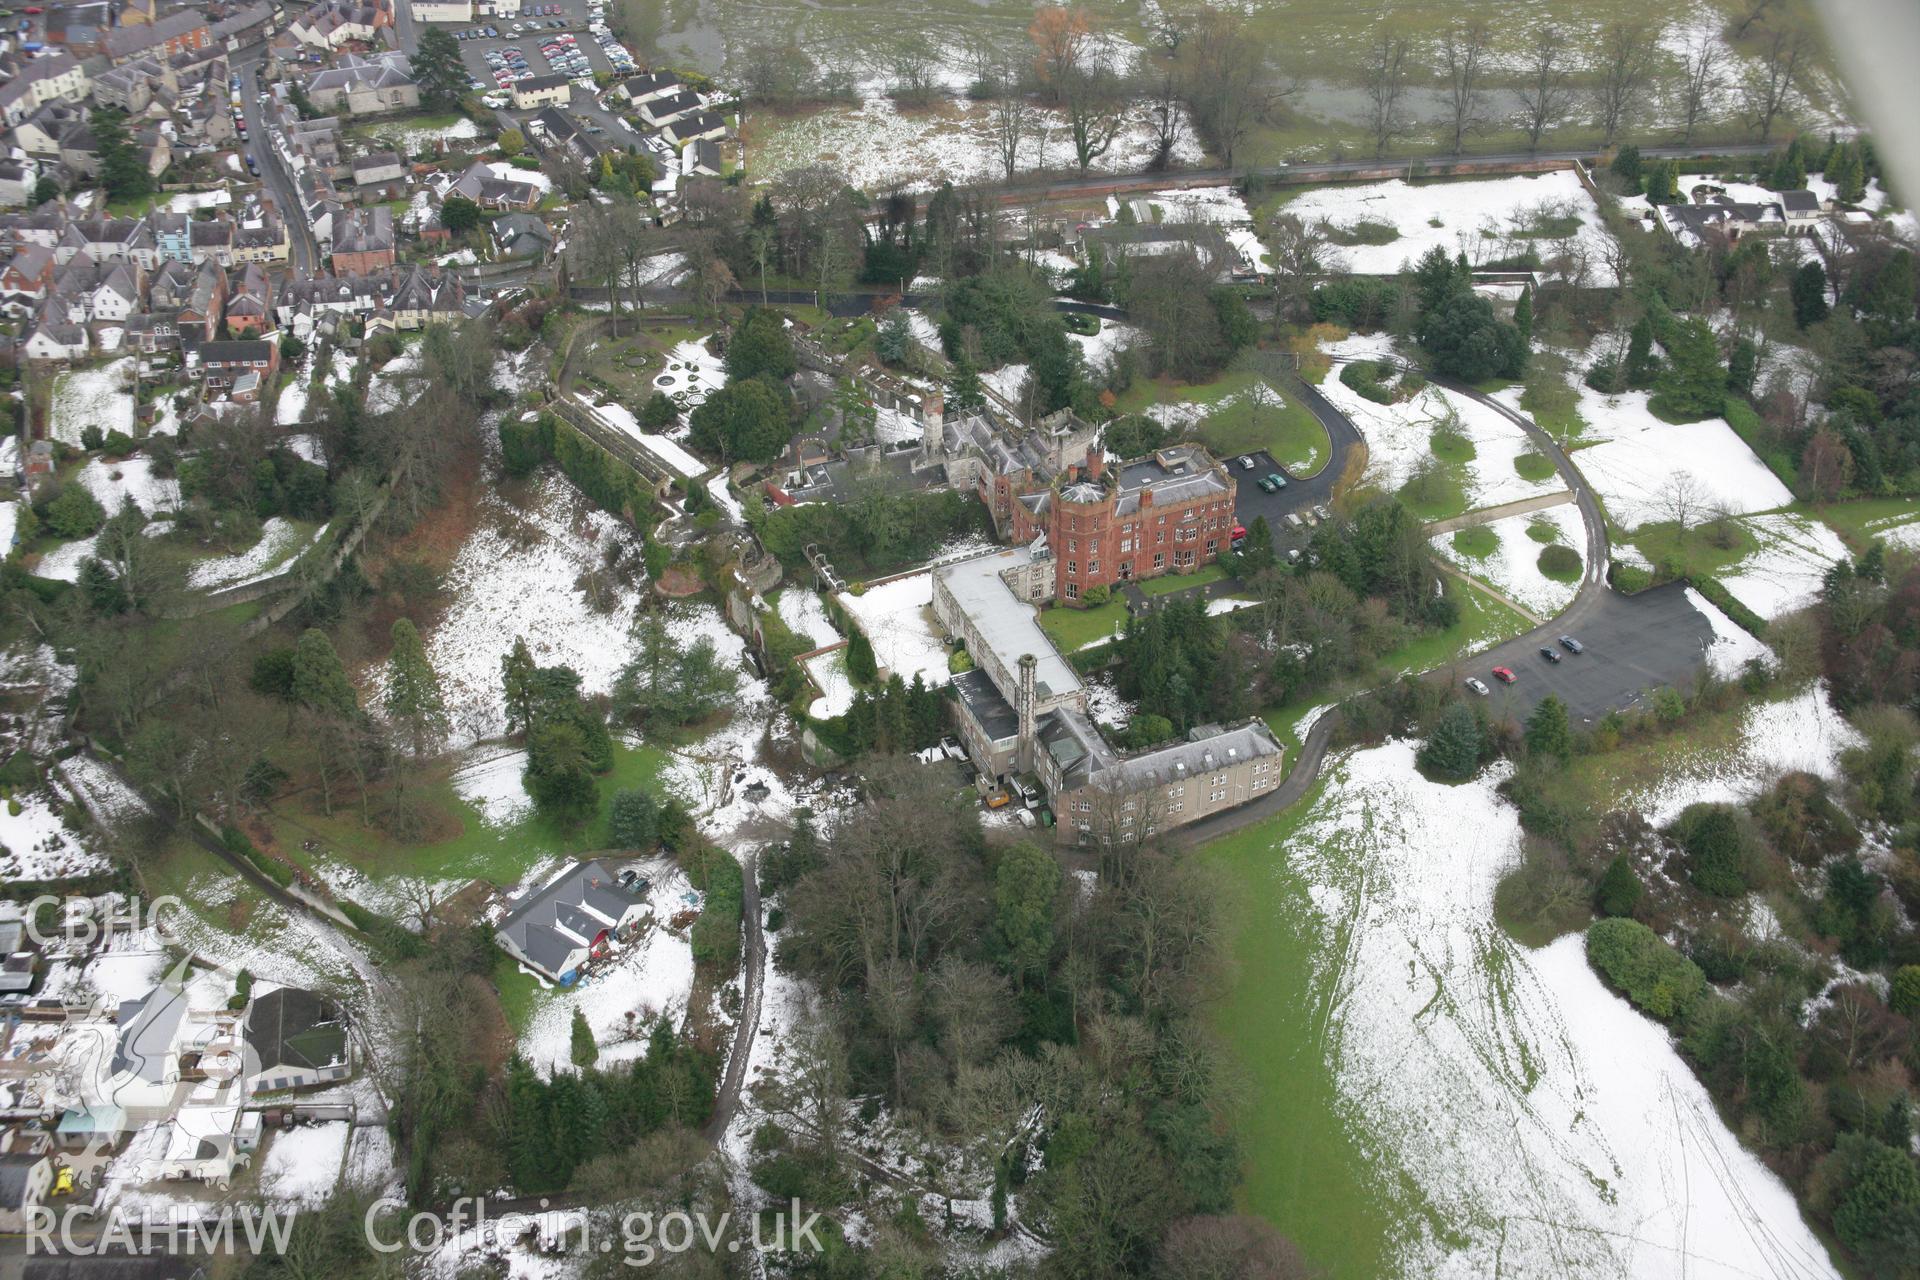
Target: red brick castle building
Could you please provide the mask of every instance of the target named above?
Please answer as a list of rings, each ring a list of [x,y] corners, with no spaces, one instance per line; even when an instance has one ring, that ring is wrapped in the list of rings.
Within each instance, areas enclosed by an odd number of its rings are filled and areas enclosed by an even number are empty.
[[[1020,496],[1011,506],[1013,540],[1024,545],[1043,533],[1056,566],[1053,599],[1078,607],[1088,589],[1198,569],[1231,547],[1235,528],[1233,483],[1224,466],[1196,445],[1173,445],[1150,456],[1108,467],[1096,444],[1085,458],[1048,488]]]

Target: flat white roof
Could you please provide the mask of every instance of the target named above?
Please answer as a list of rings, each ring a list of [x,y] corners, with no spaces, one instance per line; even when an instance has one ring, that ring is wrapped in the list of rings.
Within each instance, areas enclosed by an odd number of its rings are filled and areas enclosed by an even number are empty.
[[[1017,680],[1019,658],[1026,654],[1035,655],[1037,691],[1042,698],[1075,692],[1083,686],[1076,673],[1038,624],[1036,609],[1016,598],[999,576],[1002,571],[1031,564],[1033,556],[1028,546],[999,549],[937,569],[935,576],[945,583],[955,602],[1005,669]],[[1014,702],[1017,690],[1001,690],[1003,696]]]

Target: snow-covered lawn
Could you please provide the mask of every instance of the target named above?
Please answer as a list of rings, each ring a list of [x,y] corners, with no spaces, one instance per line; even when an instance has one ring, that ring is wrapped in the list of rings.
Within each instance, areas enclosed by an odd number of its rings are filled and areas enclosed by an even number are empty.
[[[1496,410],[1468,397],[1431,385],[1409,399],[1385,406],[1368,400],[1341,382],[1336,373],[1328,376],[1318,388],[1329,402],[1351,419],[1368,445],[1368,471],[1385,488],[1398,490],[1421,464],[1433,457],[1432,436],[1436,429],[1450,424],[1472,444],[1474,456],[1461,466],[1467,511],[1489,507],[1562,489],[1557,475],[1538,481],[1526,479],[1515,468],[1514,458],[1534,449],[1524,431]]]
[[[1605,263],[1610,241],[1597,208],[1572,171],[1568,170],[1535,175],[1411,184],[1399,179],[1355,185],[1342,184],[1308,190],[1285,203],[1284,211],[1309,223],[1324,220],[1343,228],[1364,221],[1388,223],[1396,228],[1399,236],[1387,244],[1346,246],[1337,249],[1353,272],[1390,275],[1437,246],[1451,255],[1464,251],[1471,263],[1492,262],[1534,247],[1545,260],[1559,252],[1559,238],[1520,236],[1540,213],[1569,214],[1581,222],[1571,239],[1577,253],[1585,257],[1588,285],[1607,286],[1616,283]]]
[[[842,715],[852,707],[854,696],[854,689],[845,667],[845,649],[841,648],[817,654],[805,660],[803,665],[815,685],[822,693],[810,705],[808,714],[817,719],[826,719]]]
[[[199,590],[234,585],[254,580],[280,568],[325,531],[325,525],[308,538],[298,525],[281,517],[272,517],[263,525],[259,540],[245,552],[201,561],[194,565],[189,575],[189,584]]]
[[[666,366],[653,379],[654,388],[672,399],[683,415],[681,432],[684,432],[684,415],[703,402],[711,393],[726,385],[727,377],[723,360],[708,351],[707,338],[680,342],[668,353]]]
[[[1596,423],[1583,403],[1582,414],[1606,436],[1605,442],[1571,454],[1574,463],[1603,501],[1610,519],[1624,529],[1672,518],[1664,509],[1664,498],[1682,472],[1692,478],[1698,513],[1719,504],[1734,514],[1749,514],[1783,507],[1794,501],[1791,493],[1722,418],[1682,425],[1665,424],[1644,412],[1644,392],[1619,397],[1620,411]]]
[[[1580,552],[1584,561],[1585,532],[1576,505],[1569,503],[1529,514],[1507,517],[1482,526],[1499,540],[1495,549],[1488,557],[1477,559],[1462,554],[1454,545],[1454,534],[1440,534],[1431,540],[1436,553],[1484,582],[1536,616],[1548,619],[1568,607],[1577,593],[1580,581],[1562,582],[1546,577],[1539,569],[1538,559],[1547,544],[1537,541],[1528,530],[1535,522],[1552,525],[1556,532],[1555,542]]]
[[[142,512],[150,516],[175,510],[181,501],[178,480],[155,473],[151,458],[136,455],[123,459],[96,458],[88,462],[77,475],[77,480],[92,493],[110,515],[118,513],[130,499]]]
[[[58,803],[49,799],[43,790],[17,792],[12,799],[21,806],[18,814],[11,812],[12,803],[0,803],[0,883],[62,880],[95,874],[108,869],[108,859],[88,849],[79,836],[65,828]]]
[[[1768,621],[1811,605],[1818,596],[1826,571],[1837,561],[1850,555],[1843,541],[1831,528],[1811,517],[1787,512],[1750,518],[1742,522],[1759,539],[1759,550],[1717,576],[1734,597]]]
[[[370,378],[365,405],[370,413],[386,413],[400,408],[415,396],[421,371],[419,345],[415,344],[394,357]]]
[[[853,186],[871,192],[889,189],[928,190],[947,180],[957,185],[1000,179],[1005,172],[992,133],[989,105],[963,100],[948,100],[907,115],[888,97],[876,96],[855,105],[833,106],[790,119],[765,114],[749,117],[747,150],[751,168],[771,178],[791,169],[821,163],[844,174]],[[1039,113],[1036,130],[1021,144],[1016,166],[1019,171],[1072,168],[1076,160],[1064,115],[1047,108]],[[1107,152],[1092,163],[1094,172],[1139,173],[1151,157],[1156,139],[1143,106],[1134,110]],[[1203,157],[1189,122],[1172,157],[1176,165],[1192,165]]]
[[[1606,989],[1588,967],[1578,935],[1532,952],[1513,942],[1493,919],[1494,884],[1520,854],[1517,813],[1494,794],[1501,769],[1457,788],[1428,782],[1415,771],[1413,744],[1394,742],[1345,757],[1330,768],[1327,788],[1273,857],[1305,883],[1287,914],[1322,942],[1306,996],[1326,1009],[1330,1022],[1322,1041],[1343,1117],[1384,1163],[1377,1187],[1396,1230],[1389,1271],[1404,1276],[1666,1277],[1835,1274],[1785,1186],[1730,1133],[1666,1032]]]
[[[646,432],[628,408],[618,403],[596,404],[590,401],[583,401],[589,409],[609,427],[628,436],[654,452],[662,462],[684,479],[693,479],[712,468],[666,436]]]
[[[1140,344],[1142,333],[1132,325],[1101,318],[1099,332],[1090,336],[1069,331],[1069,336],[1080,348],[1087,367],[1092,370],[1105,370],[1119,350]],[[918,439],[917,431],[913,438]]]
[[[50,438],[78,447],[85,427],[97,427],[104,433],[119,431],[131,437],[135,426],[135,406],[132,385],[136,364],[134,357],[126,357],[103,365],[69,371],[56,376],[52,392],[48,427]]]
[[[400,122],[382,124],[370,131],[370,137],[380,144],[398,149],[408,156],[430,149],[437,142],[457,143],[478,140],[481,135],[478,125],[470,118],[462,117],[447,125],[427,126]]]
[[[781,620],[794,634],[809,639],[815,647],[822,647],[836,643],[841,637],[828,617],[824,602],[817,592],[805,587],[790,585],[781,589],[776,602],[776,609]]]
[[[932,611],[932,573],[922,572],[867,589],[863,594],[840,593],[834,598],[869,639],[883,679],[896,673],[909,685],[918,673],[930,687],[944,685],[949,681],[948,653]]]
[[[599,1046],[598,1066],[644,1055],[651,1020],[662,1015],[678,1026],[692,989],[695,972],[689,939],[668,929],[667,922],[677,912],[697,907],[698,901],[682,871],[664,859],[640,867],[651,882],[648,894],[654,918],[641,937],[589,972],[571,988],[551,988],[538,993],[519,1050],[533,1067],[547,1073],[570,1066],[570,1026],[576,1008],[584,1014]]]
[[[992,392],[1008,402],[1018,403],[1030,369],[1025,363],[1009,365],[981,374],[981,382]]]
[[[1252,213],[1240,192],[1231,186],[1212,186],[1149,192],[1127,198],[1137,214],[1144,205],[1149,216],[1144,220],[1163,224],[1206,223],[1215,226],[1234,248],[1249,269],[1259,270],[1269,265],[1269,251],[1255,233]],[[1120,204],[1116,197],[1108,197],[1109,214],[1118,217]]]
[[[538,664],[565,664],[580,673],[587,695],[606,693],[631,652],[629,625],[639,591],[622,587],[611,612],[595,613],[575,584],[581,574],[600,568],[607,545],[621,543],[626,557],[639,558],[639,542],[618,520],[588,503],[562,476],[540,476],[530,506],[521,512],[490,491],[484,499],[479,524],[461,548],[447,574],[448,610],[425,640],[446,692],[456,746],[503,734],[507,725],[499,664],[518,636],[524,638]]]
[[[276,1132],[270,1140],[260,1170],[260,1188],[269,1200],[315,1207],[329,1199],[341,1177],[350,1135],[350,1125],[345,1121],[333,1121]]]

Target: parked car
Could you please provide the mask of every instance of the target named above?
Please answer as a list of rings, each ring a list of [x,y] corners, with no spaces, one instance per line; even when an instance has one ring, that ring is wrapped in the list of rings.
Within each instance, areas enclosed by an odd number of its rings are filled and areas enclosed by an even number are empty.
[[[1267,478],[1275,491],[1286,487],[1287,481],[1281,474],[1275,472],[1269,474]]]
[[[1238,460],[1240,466],[1243,470],[1250,471],[1254,469],[1256,464],[1254,460],[1251,456],[1241,456]]]
[[[1540,646],[1539,653],[1544,659],[1550,663],[1556,664],[1561,661],[1561,656],[1552,646]]]
[[[1264,476],[1259,478],[1256,482],[1258,486],[1262,491],[1270,493],[1275,492],[1270,476]]]
[[[1499,666],[1492,669],[1492,674],[1496,679],[1505,684],[1514,684],[1518,678],[1510,668]]]
[[[1312,508],[1314,514],[1319,521],[1330,521],[1332,517],[1329,509],[1323,505],[1317,505]]]
[[[1301,561],[1302,554],[1300,548],[1289,548],[1286,554],[1286,558],[1289,564],[1297,564]]]
[[[1558,639],[1559,644],[1568,651],[1575,654],[1582,654],[1585,648],[1578,640],[1568,635],[1561,635]]]
[[[1298,530],[1304,527],[1304,522],[1298,513],[1289,512],[1283,518],[1283,523],[1290,529]]]
[[[1464,683],[1467,688],[1479,695],[1487,697],[1490,693],[1490,688],[1483,682],[1475,677],[1468,677]]]

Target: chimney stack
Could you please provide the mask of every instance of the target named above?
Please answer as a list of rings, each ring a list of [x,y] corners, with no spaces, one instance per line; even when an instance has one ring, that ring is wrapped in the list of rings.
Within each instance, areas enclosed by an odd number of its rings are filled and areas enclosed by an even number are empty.
[[[1029,652],[1020,657],[1017,694],[1018,732],[1016,751],[1016,771],[1022,773],[1031,772],[1034,768],[1035,711],[1037,658]]]
[[[1087,477],[1091,480],[1097,482],[1101,480],[1104,470],[1104,458],[1100,445],[1096,442],[1088,446],[1085,466]]]

